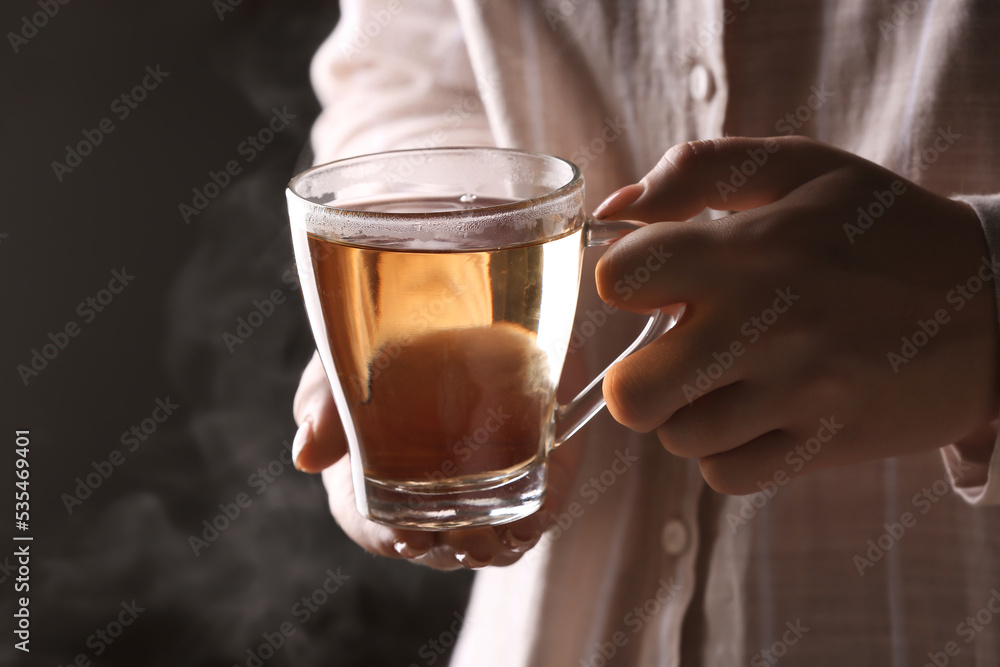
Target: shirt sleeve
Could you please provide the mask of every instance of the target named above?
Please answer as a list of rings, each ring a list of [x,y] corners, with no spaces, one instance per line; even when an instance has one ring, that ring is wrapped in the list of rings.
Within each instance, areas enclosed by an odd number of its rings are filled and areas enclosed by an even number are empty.
[[[466,145],[494,145],[470,62],[460,23],[451,4],[445,0],[343,0],[341,21],[313,58],[310,75],[322,111],[311,131],[312,150],[317,164],[344,157],[395,149]]]
[[[955,491],[969,503],[975,505],[1000,505],[1000,438],[998,434],[998,422],[994,421],[989,427],[943,448],[942,453],[948,474]],[[957,198],[972,206],[978,215],[984,230],[990,255],[995,258],[1000,256],[1000,194],[975,196],[963,196]],[[1000,313],[1000,276],[994,275],[993,280],[994,296]]]

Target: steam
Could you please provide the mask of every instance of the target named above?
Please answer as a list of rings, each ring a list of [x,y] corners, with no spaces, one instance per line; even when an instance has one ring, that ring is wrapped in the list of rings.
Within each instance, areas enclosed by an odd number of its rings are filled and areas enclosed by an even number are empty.
[[[290,406],[300,374],[314,348],[295,277],[283,192],[318,108],[308,87],[308,62],[321,39],[332,29],[335,6],[315,0],[290,9],[244,3],[224,19],[227,38],[210,64],[243,91],[265,125],[273,107],[286,107],[298,117],[190,223],[185,232],[199,236],[198,250],[189,258],[177,258],[178,273],[165,309],[168,345],[162,352],[171,381],[170,396],[182,406],[116,475],[114,493],[107,489],[74,511],[66,531],[36,539],[31,584],[33,632],[30,655],[14,650],[9,640],[0,645],[0,665],[71,665],[81,653],[91,665],[198,666],[372,665],[401,663],[399,645],[420,646],[465,600],[468,578],[433,574],[406,564],[375,560],[348,541],[331,518],[321,481],[293,470],[288,445],[295,431]],[[136,611],[127,626],[115,625],[127,607]],[[12,612],[13,596],[3,595],[0,612]],[[431,598],[442,608],[438,616],[426,613]],[[369,637],[377,627],[395,642]],[[241,318],[250,324],[250,335],[238,328]],[[426,612],[414,619],[417,606]]]

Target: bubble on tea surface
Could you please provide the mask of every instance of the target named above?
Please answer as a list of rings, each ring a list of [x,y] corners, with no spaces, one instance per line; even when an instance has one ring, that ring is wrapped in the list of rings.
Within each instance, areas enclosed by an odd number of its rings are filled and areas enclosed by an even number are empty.
[[[477,198],[477,195],[470,193],[466,193],[461,196],[458,200],[462,203],[468,204],[476,202]]]

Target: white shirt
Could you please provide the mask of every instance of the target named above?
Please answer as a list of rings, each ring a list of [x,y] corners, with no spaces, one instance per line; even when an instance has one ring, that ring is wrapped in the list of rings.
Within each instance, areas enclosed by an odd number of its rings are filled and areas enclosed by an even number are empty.
[[[991,195],[974,200],[993,253],[1000,256],[1000,51],[1000,5],[970,0],[825,0],[723,0],[367,2],[343,2],[343,21],[314,59],[312,77],[324,110],[312,133],[316,161],[403,147],[483,144],[516,147],[566,156],[584,169],[590,207],[614,189],[640,179],[673,143],[725,135],[805,134],[861,155],[943,195]],[[502,667],[602,665],[924,665],[934,656],[953,665],[1000,665],[1000,460],[994,438],[923,454],[812,473],[746,497],[725,497],[706,487],[695,462],[669,456],[653,437],[631,433],[603,414],[568,445],[584,453],[575,492],[557,526],[517,565],[480,572],[452,664]],[[636,321],[618,315],[567,361],[595,375],[630,339]],[[591,282],[581,294],[580,314],[600,306]]]

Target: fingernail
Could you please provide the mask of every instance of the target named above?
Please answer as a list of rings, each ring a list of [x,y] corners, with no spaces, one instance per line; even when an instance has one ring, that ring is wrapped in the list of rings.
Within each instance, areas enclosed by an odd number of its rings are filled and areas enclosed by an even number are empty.
[[[302,453],[308,442],[312,440],[312,425],[311,418],[306,418],[299,427],[293,439],[292,454],[295,467],[301,471],[305,471],[299,460]]]
[[[501,542],[511,550],[516,553],[522,553],[533,547],[537,542],[540,537],[540,533],[537,529],[529,530],[522,528],[508,528],[501,533],[500,538]]]
[[[455,556],[456,560],[464,567],[467,569],[474,570],[484,568],[490,565],[494,560],[493,556],[490,556],[484,560],[476,558],[466,551],[456,551]]]
[[[635,202],[645,192],[645,186],[641,183],[636,183],[621,188],[613,193],[602,202],[593,212],[593,216],[598,219],[602,219],[619,211]]]
[[[426,554],[429,549],[427,548],[414,547],[410,545],[405,541],[401,540],[396,540],[393,545],[394,550],[404,559],[413,559],[418,558]]]

